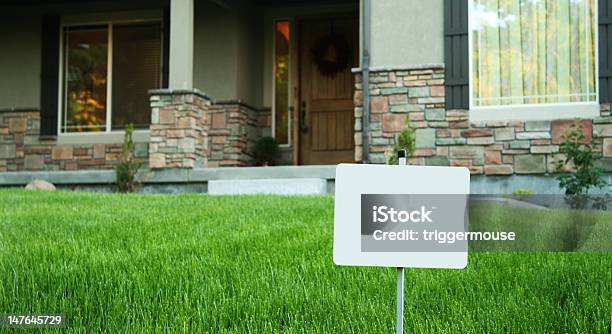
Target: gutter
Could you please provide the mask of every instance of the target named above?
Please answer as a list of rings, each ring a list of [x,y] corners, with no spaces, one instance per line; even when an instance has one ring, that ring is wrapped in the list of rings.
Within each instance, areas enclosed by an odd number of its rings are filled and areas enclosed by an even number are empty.
[[[370,17],[371,15],[370,0],[363,0],[362,41],[363,45],[361,71],[362,69],[362,90],[363,94],[362,113],[362,145],[363,149],[362,156],[362,163],[367,164],[369,160],[369,149],[370,143],[369,138],[370,100],[369,77],[370,53]]]

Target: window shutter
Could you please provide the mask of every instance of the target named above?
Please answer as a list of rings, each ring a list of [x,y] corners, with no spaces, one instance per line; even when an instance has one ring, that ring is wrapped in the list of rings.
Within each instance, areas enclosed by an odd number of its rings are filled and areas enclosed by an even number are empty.
[[[169,63],[170,41],[170,7],[165,7],[163,15],[163,29],[162,38],[163,42],[162,59],[162,88],[169,88]]]
[[[445,0],[444,5],[444,26],[445,80],[445,100],[447,109],[469,109],[469,77],[468,54],[468,0]]]
[[[599,18],[599,33],[599,96],[600,102],[612,102],[612,52],[610,42],[610,38],[612,38],[612,0],[599,0]]]
[[[57,136],[57,130],[58,113],[59,67],[60,35],[60,17],[56,14],[45,15],[42,20],[41,43],[41,68],[40,123],[40,136]]]

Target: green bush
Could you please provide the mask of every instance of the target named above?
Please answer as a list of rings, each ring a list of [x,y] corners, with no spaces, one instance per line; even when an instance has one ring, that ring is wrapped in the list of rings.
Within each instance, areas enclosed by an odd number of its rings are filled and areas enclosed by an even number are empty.
[[[137,186],[136,175],[142,164],[134,158],[134,147],[135,147],[132,136],[133,134],[133,125],[129,123],[125,130],[124,141],[122,145],[122,149],[118,164],[115,166],[116,180],[116,185],[117,191],[124,193],[132,192],[136,191]]]
[[[527,195],[531,195],[535,192],[531,189],[521,188],[518,188],[511,194],[520,196]]]
[[[410,159],[414,154],[416,147],[415,148],[416,136],[415,130],[411,125],[408,117],[406,117],[405,126],[400,132],[396,140],[396,143],[391,154],[388,158],[388,164],[393,165],[398,165],[398,160],[397,155],[400,150],[406,150],[407,154],[407,159]]]
[[[275,165],[279,155],[279,147],[278,143],[275,138],[271,137],[261,137],[256,143],[253,152],[253,156],[255,160],[256,165],[261,166],[270,166]]]
[[[566,195],[587,195],[590,188],[603,187],[606,183],[603,178],[603,173],[596,163],[600,158],[601,155],[595,152],[592,143],[585,143],[585,138],[580,120],[577,120],[562,136],[563,141],[560,146],[560,152],[566,156],[562,159],[555,162],[556,172],[560,173],[556,178],[559,182],[560,188],[564,189]],[[568,169],[573,169],[573,172],[567,172]]]
[[[519,200],[524,200],[528,198],[529,198],[529,196],[533,195],[534,191],[531,189],[522,188],[518,188],[513,192],[512,193],[513,196]]]

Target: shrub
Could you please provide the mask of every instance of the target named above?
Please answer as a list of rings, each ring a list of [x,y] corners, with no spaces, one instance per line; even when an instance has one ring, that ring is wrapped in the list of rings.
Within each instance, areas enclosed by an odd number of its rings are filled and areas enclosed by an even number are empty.
[[[529,196],[533,195],[534,191],[531,189],[522,188],[518,188],[513,192],[512,193],[513,196],[519,200],[524,200],[528,198],[529,198]]]
[[[129,124],[125,130],[124,141],[122,145],[122,150],[120,155],[118,164],[115,166],[116,180],[116,187],[118,191],[124,193],[133,192],[137,189],[136,175],[142,164],[134,158],[134,147],[135,147],[132,136],[133,134],[133,125]]]
[[[397,155],[400,150],[406,150],[407,154],[407,160],[412,157],[415,151],[415,146],[416,136],[415,129],[412,127],[408,118],[406,117],[405,126],[400,132],[396,140],[396,143],[391,154],[388,158],[388,164],[393,165],[398,165],[398,160]]]
[[[519,196],[527,195],[531,195],[534,193],[532,189],[520,188],[518,188],[511,194]]]
[[[592,143],[585,143],[585,138],[580,120],[577,120],[562,136],[563,141],[560,146],[560,153],[565,155],[564,159],[555,162],[556,171],[560,173],[556,178],[559,182],[560,188],[564,189],[566,195],[587,195],[590,188],[606,186],[606,182],[602,178],[603,173],[596,163],[600,159],[600,155],[595,152]],[[574,172],[570,172],[564,171],[573,165]]]
[[[279,147],[278,143],[275,138],[271,137],[261,137],[255,144],[253,152],[253,156],[255,160],[256,165],[261,166],[270,166],[275,164],[278,158],[279,154]]]

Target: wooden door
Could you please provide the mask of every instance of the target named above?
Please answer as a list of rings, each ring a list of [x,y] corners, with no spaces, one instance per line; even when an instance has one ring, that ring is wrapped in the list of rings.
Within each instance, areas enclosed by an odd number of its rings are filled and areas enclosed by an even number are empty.
[[[300,163],[305,165],[320,164],[334,164],[354,161],[354,104],[353,100],[354,82],[351,67],[357,67],[358,61],[358,20],[354,18],[327,18],[301,21],[300,29],[300,82],[301,100],[299,105]],[[348,63],[346,67],[334,75],[323,74],[313,57],[313,50],[316,45],[320,45],[321,39],[330,36],[343,36],[347,43]]]

